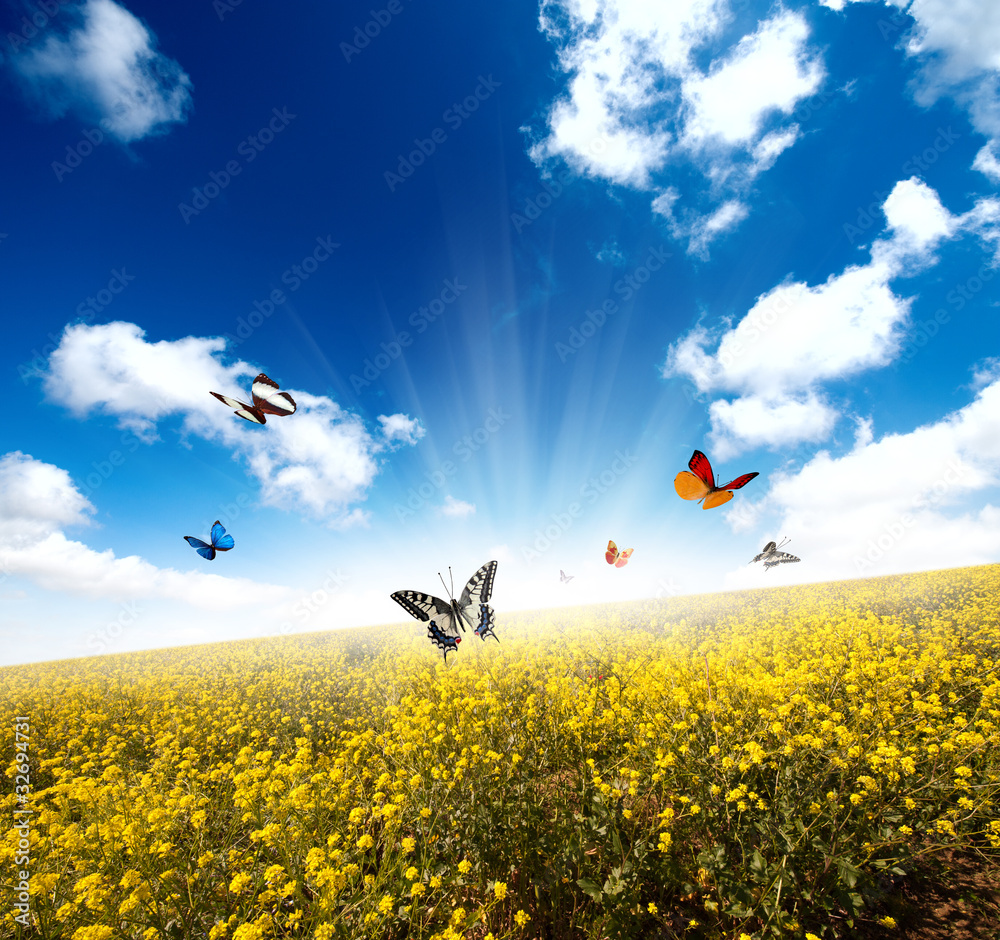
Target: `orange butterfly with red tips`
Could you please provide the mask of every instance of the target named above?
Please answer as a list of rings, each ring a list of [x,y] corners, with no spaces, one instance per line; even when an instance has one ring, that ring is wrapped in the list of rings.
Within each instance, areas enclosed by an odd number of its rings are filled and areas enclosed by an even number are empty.
[[[608,547],[606,551],[606,561],[618,568],[624,567],[627,563],[634,550],[634,549],[626,549],[619,552],[615,543],[609,540]]]
[[[717,486],[711,465],[707,457],[700,450],[695,450],[688,464],[691,472],[682,471],[675,477],[674,484],[677,494],[682,498],[688,500],[704,500],[702,508],[707,509],[722,505],[733,498],[733,490],[741,488],[757,476],[758,472],[744,474],[723,485]]]

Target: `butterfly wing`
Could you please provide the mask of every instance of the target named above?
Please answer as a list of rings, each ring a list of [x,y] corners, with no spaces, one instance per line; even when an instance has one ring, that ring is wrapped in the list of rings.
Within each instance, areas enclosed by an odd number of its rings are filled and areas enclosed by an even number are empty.
[[[474,633],[485,641],[486,636],[491,636],[499,642],[492,630],[495,624],[493,609],[487,603],[490,599],[498,561],[494,560],[483,565],[470,579],[463,591],[458,603],[458,610],[461,617],[474,626]]]
[[[709,493],[705,499],[702,506],[703,510],[717,507],[729,501],[733,498],[733,493],[725,490],[717,490]]]
[[[631,549],[624,550],[620,553],[618,559],[615,563],[615,567],[619,568],[624,567],[627,563],[634,550],[635,549]]]
[[[254,423],[265,424],[266,420],[262,412],[253,406],[235,399],[227,397],[215,392],[210,392],[211,395],[230,407],[235,409],[235,413],[239,416]]]
[[[235,544],[233,537],[225,532],[227,531],[217,519],[212,527],[210,536],[212,545],[217,551],[227,551],[232,549]]]
[[[608,546],[606,552],[606,561],[610,564],[615,564],[615,563],[619,557],[619,553],[616,544],[612,541],[609,540]]]
[[[688,464],[689,470],[697,477],[710,489],[715,489],[715,484],[714,472],[707,457],[702,451],[695,450]]]
[[[211,545],[197,538],[187,536],[183,538],[193,547],[197,550],[198,554],[210,561],[214,559],[216,554],[215,548]]]
[[[741,488],[754,478],[760,474],[757,471],[752,473],[744,474],[725,484],[718,487],[721,490],[735,490]]]
[[[288,393],[278,391],[279,385],[261,372],[254,380],[251,390],[255,409],[260,413],[283,416],[292,415],[296,411],[297,405]]]
[[[675,478],[674,482],[675,490],[680,497],[687,500],[701,500],[711,492],[709,485],[703,480],[694,474],[687,471],[681,471]]]
[[[562,582],[567,582],[573,579],[574,576],[570,575],[566,575],[564,571],[560,568],[560,577]]]
[[[764,566],[765,570],[769,569],[783,563],[799,562],[801,558],[782,552],[775,552],[765,561]]]
[[[761,552],[752,559],[751,563],[755,563],[775,552],[777,548],[775,541],[769,541],[764,547]]]
[[[461,638],[454,617],[451,603],[435,596],[413,591],[398,591],[389,596],[418,620],[428,623],[428,638],[443,652],[446,663],[448,652],[457,650]]]

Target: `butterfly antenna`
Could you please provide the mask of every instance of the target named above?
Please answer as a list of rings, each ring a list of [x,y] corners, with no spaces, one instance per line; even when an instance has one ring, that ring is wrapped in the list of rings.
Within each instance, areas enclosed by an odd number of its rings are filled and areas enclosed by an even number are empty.
[[[790,541],[789,537],[784,537],[782,541],[778,546],[779,549]]]
[[[439,578],[442,582],[443,587],[447,592],[448,588],[448,585],[444,582],[443,577],[439,571]],[[450,594],[449,594],[449,598],[450,598],[454,595]]]

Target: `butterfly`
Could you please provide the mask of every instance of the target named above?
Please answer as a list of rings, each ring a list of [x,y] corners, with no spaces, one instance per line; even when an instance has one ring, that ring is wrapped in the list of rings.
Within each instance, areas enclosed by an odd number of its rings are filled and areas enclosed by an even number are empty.
[[[575,577],[571,575],[566,575],[564,571],[560,569],[560,579],[562,583],[567,583]]]
[[[619,552],[615,543],[609,540],[608,546],[605,556],[608,563],[613,564],[619,568],[624,567],[627,563],[634,550],[635,549],[627,549]]]
[[[278,391],[279,386],[264,373],[259,373],[253,381],[251,391],[253,406],[222,395],[216,392],[209,393],[225,404],[236,409],[235,414],[247,420],[260,424],[266,424],[265,414],[284,416],[293,414],[298,406],[288,393]]]
[[[764,547],[762,551],[752,559],[751,564],[763,559],[765,570],[783,563],[799,562],[800,558],[778,550],[782,546],[791,540],[785,538],[779,545],[772,541],[768,542]]]
[[[233,537],[227,533],[225,528],[217,519],[212,527],[210,536],[211,544],[194,537],[187,536],[183,537],[200,555],[210,561],[214,559],[217,551],[230,551],[235,545]]]
[[[417,619],[429,623],[427,636],[442,652],[447,663],[447,652],[456,651],[461,639],[458,628],[464,631],[467,625],[473,626],[475,634],[485,640],[488,635],[499,641],[492,630],[495,624],[493,608],[488,605],[498,562],[494,560],[483,565],[469,580],[462,593],[460,600],[455,601],[453,585],[447,601],[434,596],[414,591],[397,591],[389,596]]]
[[[703,509],[713,508],[731,500],[733,496],[732,490],[738,489],[760,474],[756,472],[741,475],[725,485],[717,486],[709,460],[701,451],[695,450],[688,464],[691,472],[682,471],[675,477],[674,484],[677,494],[682,498],[688,500],[704,500]]]

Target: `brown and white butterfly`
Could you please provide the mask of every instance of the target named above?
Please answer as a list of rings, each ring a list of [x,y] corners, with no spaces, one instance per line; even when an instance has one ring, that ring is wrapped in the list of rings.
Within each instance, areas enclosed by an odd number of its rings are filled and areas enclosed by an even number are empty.
[[[783,563],[799,562],[801,559],[788,553],[777,550],[791,540],[785,538],[779,545],[772,541],[768,542],[764,547],[762,551],[752,559],[751,564],[764,559],[764,566],[765,570]]]
[[[213,392],[209,393],[225,404],[235,409],[235,414],[249,421],[260,424],[266,424],[265,415],[286,416],[293,414],[298,406],[288,393],[278,391],[280,386],[263,373],[259,373],[252,383],[251,393],[253,405]]]

